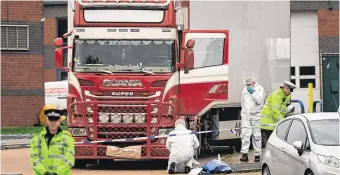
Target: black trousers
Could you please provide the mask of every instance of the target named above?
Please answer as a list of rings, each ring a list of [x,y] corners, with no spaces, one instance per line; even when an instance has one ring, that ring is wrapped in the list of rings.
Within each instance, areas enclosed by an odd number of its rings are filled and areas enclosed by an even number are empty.
[[[262,143],[262,148],[265,148],[268,140],[273,131],[274,130],[269,130],[261,129]]]

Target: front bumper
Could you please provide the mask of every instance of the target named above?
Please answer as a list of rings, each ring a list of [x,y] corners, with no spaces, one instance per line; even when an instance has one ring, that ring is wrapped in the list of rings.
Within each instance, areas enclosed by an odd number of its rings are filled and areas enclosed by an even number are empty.
[[[77,105],[77,112],[69,110],[70,115],[69,122],[69,129],[74,128],[85,128],[86,132],[85,136],[81,136],[77,137],[74,135],[76,142],[86,142],[82,144],[75,144],[75,159],[127,159],[123,157],[117,157],[107,156],[107,151],[109,146],[115,146],[120,148],[124,148],[130,146],[140,146],[140,159],[168,159],[169,153],[165,146],[166,138],[151,139],[145,140],[133,140],[133,138],[142,137],[146,137],[160,134],[158,129],[165,128],[173,128],[176,116],[162,115],[167,113],[169,108],[169,104],[153,102],[139,102],[99,101],[93,101],[89,102],[80,102],[72,104],[69,109],[72,109],[72,106]],[[145,120],[143,123],[139,123],[134,119],[127,124],[123,119],[125,113],[132,115],[141,114],[145,114]],[[120,114],[122,117],[121,121],[115,124],[113,118],[116,114]],[[87,141],[97,141],[100,140],[105,140],[105,143],[100,143],[88,144]],[[101,120],[98,115],[104,113],[108,116],[106,120]],[[159,108],[157,112],[153,112],[155,107]],[[111,142],[116,139],[122,139],[124,140],[117,141]],[[90,106],[92,111],[86,110]]]
[[[320,161],[316,166],[315,168],[316,170],[315,169],[316,173],[315,171],[314,174],[319,175],[339,175],[340,173],[340,169],[338,168],[333,167],[329,166],[326,165],[321,163]]]

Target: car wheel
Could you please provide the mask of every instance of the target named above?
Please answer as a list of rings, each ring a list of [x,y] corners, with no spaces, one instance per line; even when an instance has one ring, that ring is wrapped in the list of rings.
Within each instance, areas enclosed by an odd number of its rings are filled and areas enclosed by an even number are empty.
[[[270,171],[268,166],[264,166],[263,170],[262,171],[262,175],[271,175]]]
[[[305,175],[313,175],[315,174],[311,171],[307,171]]]

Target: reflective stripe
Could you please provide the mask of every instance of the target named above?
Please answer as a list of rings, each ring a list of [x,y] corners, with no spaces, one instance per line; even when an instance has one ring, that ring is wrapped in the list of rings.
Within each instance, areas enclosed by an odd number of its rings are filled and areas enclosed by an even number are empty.
[[[65,158],[64,161],[66,163],[71,167],[73,167],[73,165],[70,161]]]
[[[64,133],[63,138],[63,139],[61,143],[60,142],[61,146],[59,149],[62,153],[64,153],[64,149],[66,145],[66,137]]]
[[[33,167],[38,166],[36,165],[40,164],[43,159],[43,157],[39,157],[37,161],[33,163]]]
[[[47,167],[51,170],[54,170],[58,168],[58,166],[49,166]]]
[[[279,105],[274,105],[273,104],[272,109],[280,109],[282,107]]]
[[[43,157],[41,155],[41,140],[39,135],[37,139],[37,143],[36,147],[38,151],[37,156],[38,156],[38,160],[32,164],[34,165],[32,166],[38,166],[36,165],[40,164],[43,159]]]
[[[48,158],[53,159],[63,159],[64,157],[64,155],[48,155]]]
[[[61,146],[66,143],[60,142],[62,143],[57,142],[53,142],[49,144],[52,145],[61,145]]]
[[[74,153],[70,150],[68,150],[68,154],[69,152],[73,157],[74,155]]]

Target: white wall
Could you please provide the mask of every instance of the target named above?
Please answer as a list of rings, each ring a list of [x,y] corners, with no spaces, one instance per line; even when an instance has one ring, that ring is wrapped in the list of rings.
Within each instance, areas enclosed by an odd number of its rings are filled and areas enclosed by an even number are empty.
[[[318,32],[318,23],[317,12],[292,12],[291,15],[291,66],[295,68],[295,75],[291,78],[296,80],[297,89],[292,93],[292,99],[298,99],[302,100],[305,106],[305,112],[309,111],[308,110],[308,88],[302,88],[300,84],[300,79],[312,78],[315,79],[316,84],[313,93],[313,99],[320,99],[320,79],[319,72],[320,74],[319,63],[319,55]],[[304,76],[300,75],[299,68],[301,66],[315,66],[315,75]],[[301,108],[296,104],[297,113]]]

